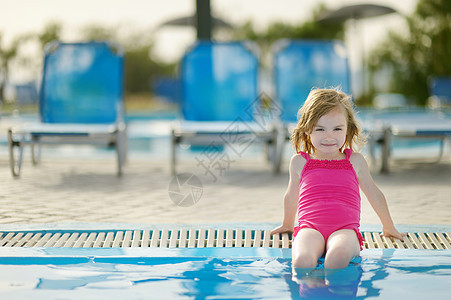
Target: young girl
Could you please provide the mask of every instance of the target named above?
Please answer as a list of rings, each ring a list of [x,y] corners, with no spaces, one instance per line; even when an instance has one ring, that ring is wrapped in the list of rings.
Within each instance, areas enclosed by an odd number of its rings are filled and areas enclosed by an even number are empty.
[[[363,245],[363,238],[359,230],[360,220],[360,200],[359,186],[382,222],[384,236],[402,239],[404,235],[397,231],[390,215],[384,195],[375,184],[369,172],[368,166],[363,156],[353,151],[354,146],[363,144],[363,139],[356,121],[349,96],[336,89],[313,89],[300,111],[300,119],[292,135],[292,142],[298,152],[291,159],[289,169],[290,179],[284,199],[284,219],[282,225],[274,229],[270,234],[294,232],[294,239],[292,247],[292,258],[293,268],[312,269],[316,267],[318,259],[325,253],[324,264],[325,269],[338,269],[347,267],[352,258],[359,255]],[[297,209],[299,224],[293,228]]]

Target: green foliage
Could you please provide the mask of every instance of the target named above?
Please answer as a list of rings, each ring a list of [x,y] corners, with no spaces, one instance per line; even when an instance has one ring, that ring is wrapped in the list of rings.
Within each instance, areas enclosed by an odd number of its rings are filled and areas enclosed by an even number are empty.
[[[159,76],[165,75],[167,76],[175,73],[175,63],[163,63],[153,58],[152,52],[153,48],[153,42],[151,37],[139,32],[129,33],[126,38],[119,38],[119,28],[110,28],[97,25],[88,25],[81,30],[80,40],[84,41],[105,40],[113,42],[121,46],[124,50],[124,56],[125,66],[124,70],[125,78],[125,93],[145,93],[150,94],[152,80]],[[9,66],[12,61],[22,59],[18,57],[19,47],[27,40],[34,39],[34,41],[40,44],[42,53],[39,57],[43,57],[43,52],[45,45],[54,40],[62,40],[61,33],[63,28],[61,24],[54,22],[47,24],[42,32],[36,33],[31,33],[18,37],[7,47],[2,44],[2,37],[0,32],[0,99],[3,99],[4,84],[8,77],[9,73]]]
[[[245,39],[254,41],[265,51],[269,49],[277,40],[284,39],[337,39],[344,40],[344,22],[334,23],[323,23],[318,21],[319,16],[326,10],[325,6],[319,5],[312,15],[312,19],[302,24],[291,24],[280,22],[270,24],[266,30],[259,32],[255,29],[251,21],[249,21],[240,28],[237,29],[234,37],[237,39]]]
[[[62,26],[62,25],[56,22],[49,22],[45,27],[42,33],[40,33],[36,34],[37,38],[38,38],[41,45],[42,50],[46,44],[50,42],[55,40],[59,40],[61,36]]]
[[[136,93],[149,92],[151,87],[152,80],[159,76],[172,74],[174,69],[175,69],[174,64],[165,64],[152,59],[151,54],[151,45],[144,45],[140,47],[134,47],[130,49],[126,49],[125,56],[125,63],[126,93]]]
[[[89,41],[102,40],[113,41],[117,40],[116,34],[117,30],[116,28],[109,28],[94,24],[83,27],[81,34],[85,40]]]
[[[128,32],[126,38],[119,39],[118,34],[119,30],[116,28],[107,28],[96,25],[91,25],[84,28],[83,35],[86,40],[106,40],[113,41],[121,45],[124,50],[124,55],[125,67],[124,71],[125,79],[125,94],[131,94],[150,93],[152,81],[157,77],[164,75],[169,75],[173,73],[175,68],[173,64],[168,64],[160,62],[154,58],[152,54],[153,46],[153,39],[142,32]]]
[[[417,104],[424,104],[428,96],[428,81],[431,76],[451,76],[451,61],[449,57],[451,50],[451,0],[419,0],[414,14],[405,18],[408,25],[408,34],[397,32],[390,33],[386,41],[381,44],[368,59],[369,69],[373,74],[382,71],[390,70],[392,74],[390,78],[391,85],[390,92],[398,92],[416,100]],[[175,74],[176,62],[167,64],[157,60],[152,53],[153,49],[153,37],[145,32],[128,32],[120,37],[122,27],[108,28],[97,25],[89,25],[81,31],[81,40],[109,40],[121,45],[124,50],[125,58],[125,90],[126,94],[150,93],[152,80],[160,76],[169,76]],[[344,23],[334,23],[330,24],[318,22],[319,17],[325,10],[322,4],[312,13],[312,18],[303,24],[291,24],[280,22],[271,24],[264,30],[258,31],[250,21],[234,31],[233,39],[245,39],[254,41],[259,45],[262,52],[262,62],[265,67],[266,59],[270,57],[270,50],[274,42],[283,38],[296,39],[344,39]],[[4,84],[9,74],[11,62],[18,60],[20,46],[26,41],[33,39],[43,47],[48,42],[61,39],[62,25],[53,22],[48,24],[42,32],[25,35],[15,38],[10,45],[4,45],[0,32],[0,98],[3,92]],[[368,101],[372,95],[364,95]]]
[[[302,24],[297,25],[293,25],[282,23],[277,23],[273,24],[268,27],[267,31],[260,34],[260,38],[257,33],[256,36],[258,37],[257,41],[260,39],[270,43],[272,43],[281,38],[296,39],[343,39],[343,23],[337,25],[323,24],[316,21],[309,21]]]
[[[316,21],[311,21],[301,24],[294,24],[280,23],[280,22],[272,24],[264,32],[257,32],[254,28],[252,22],[248,21],[240,30],[239,28],[235,36],[239,39],[244,39],[256,41],[260,45],[270,45],[278,40],[286,38],[291,39],[344,39],[343,23],[335,24],[323,24]]]
[[[3,44],[3,39],[1,31],[0,33],[0,103],[5,101],[4,93],[5,85],[8,80],[9,76],[9,66],[12,60],[16,58],[20,45],[29,37],[23,36],[16,37],[8,47]]]
[[[420,0],[413,15],[406,17],[409,30],[408,35],[392,32],[390,33],[388,38],[371,56],[369,64],[371,72],[376,72],[385,69],[392,70],[391,92],[399,92],[415,100],[417,104],[424,105],[429,95],[428,86],[428,80],[433,76],[451,76],[451,61],[448,56],[451,52],[451,1],[447,0]]]

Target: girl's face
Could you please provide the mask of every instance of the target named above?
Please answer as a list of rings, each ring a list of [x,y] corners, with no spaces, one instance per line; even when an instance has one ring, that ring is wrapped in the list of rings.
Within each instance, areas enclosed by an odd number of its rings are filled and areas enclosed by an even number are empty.
[[[337,154],[340,150],[344,144],[346,140],[347,128],[347,120],[345,114],[341,108],[336,108],[331,111],[320,118],[310,134],[310,140],[314,147],[316,154],[321,154],[325,156],[332,156]]]

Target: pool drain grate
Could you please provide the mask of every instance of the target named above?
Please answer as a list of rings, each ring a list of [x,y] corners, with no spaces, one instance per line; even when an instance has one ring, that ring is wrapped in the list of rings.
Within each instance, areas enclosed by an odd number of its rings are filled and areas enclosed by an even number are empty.
[[[162,230],[136,230],[94,231],[58,231],[0,232],[0,247],[57,247],[86,248],[137,247],[184,248],[222,247],[256,247],[291,248],[291,234],[285,234],[270,236],[270,231],[266,230],[215,229],[180,229],[174,230],[164,229]],[[410,233],[401,241],[383,237],[377,232],[362,232],[365,239],[364,248],[369,249],[429,249],[433,250],[446,249],[451,249],[451,233]]]

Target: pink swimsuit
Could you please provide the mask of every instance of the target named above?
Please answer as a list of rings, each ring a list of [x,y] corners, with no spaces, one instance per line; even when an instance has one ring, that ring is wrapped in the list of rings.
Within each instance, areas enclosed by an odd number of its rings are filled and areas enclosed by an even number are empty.
[[[322,160],[310,159],[309,153],[299,152],[307,161],[301,173],[300,186],[300,193],[298,205],[298,209],[299,225],[294,228],[294,237],[303,228],[311,228],[320,232],[323,236],[326,242],[331,234],[337,230],[346,229],[351,229],[355,231],[359,240],[361,247],[363,246],[363,238],[359,230],[360,220],[360,205],[361,201],[360,196],[358,179],[354,169],[349,159],[353,149],[347,149],[343,152],[346,154],[346,159],[340,160]]]

